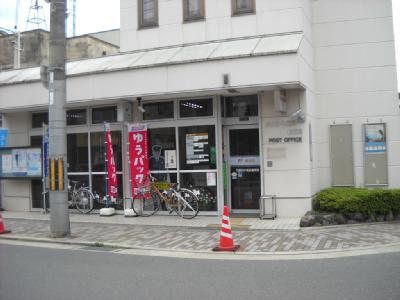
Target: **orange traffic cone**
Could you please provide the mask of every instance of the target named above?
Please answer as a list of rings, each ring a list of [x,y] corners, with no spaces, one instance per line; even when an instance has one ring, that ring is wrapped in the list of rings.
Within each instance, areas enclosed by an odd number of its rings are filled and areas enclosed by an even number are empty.
[[[4,224],[1,214],[0,215],[0,234],[3,234],[11,232],[12,231],[6,230],[5,231]]]
[[[222,219],[221,231],[220,232],[220,241],[219,246],[216,247],[211,250],[215,251],[235,251],[239,249],[240,245],[234,245],[234,244],[231,227],[229,218],[229,214],[228,207],[224,205],[224,211]]]

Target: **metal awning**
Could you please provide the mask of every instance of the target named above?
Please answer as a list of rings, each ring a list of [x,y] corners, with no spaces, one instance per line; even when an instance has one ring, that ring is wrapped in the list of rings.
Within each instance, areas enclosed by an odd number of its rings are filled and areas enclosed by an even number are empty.
[[[76,76],[88,74],[131,69],[144,68],[148,68],[157,66],[183,64],[191,62],[199,62],[228,59],[247,57],[279,54],[296,53],[300,46],[303,36],[303,32],[297,32],[288,34],[253,37],[222,41],[155,49],[151,49],[91,59],[68,62],[66,66],[66,70],[67,76]],[[30,68],[6,71],[0,72],[0,85],[12,84],[40,80],[40,67]]]

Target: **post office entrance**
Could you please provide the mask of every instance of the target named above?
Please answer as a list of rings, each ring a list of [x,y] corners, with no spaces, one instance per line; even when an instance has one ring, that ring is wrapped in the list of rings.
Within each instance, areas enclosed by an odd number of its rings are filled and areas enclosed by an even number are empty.
[[[227,188],[228,202],[233,213],[257,213],[259,208],[259,199],[261,192],[260,175],[259,131],[258,127],[241,125],[239,126],[228,126],[225,131],[227,156],[226,162],[227,172],[227,179],[228,186]]]

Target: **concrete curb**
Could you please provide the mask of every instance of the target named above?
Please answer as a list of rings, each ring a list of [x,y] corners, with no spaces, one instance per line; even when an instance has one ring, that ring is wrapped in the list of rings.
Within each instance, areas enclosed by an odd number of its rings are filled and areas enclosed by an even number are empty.
[[[216,252],[204,250],[173,249],[169,248],[142,247],[96,241],[65,241],[49,238],[38,238],[23,236],[1,235],[0,240],[18,241],[31,243],[56,244],[86,247],[98,247],[100,252],[102,248],[116,248],[115,253],[171,257],[179,258],[210,259],[237,259],[260,260],[279,260],[302,259],[319,259],[345,257],[354,256],[383,253],[400,252],[400,242],[387,244],[343,249],[334,249],[306,251],[260,252]]]
[[[348,224],[336,225],[332,225],[316,227],[301,227],[294,229],[278,229],[270,228],[266,229],[260,228],[244,228],[240,226],[231,225],[231,228],[236,231],[272,231],[276,232],[283,231],[313,231],[334,229],[343,228],[347,228],[363,226],[371,226],[383,224],[400,224],[400,221],[394,221],[375,222],[365,223]],[[80,221],[71,220],[71,223],[82,224],[93,224],[116,225],[148,227],[156,227],[169,228],[191,230],[205,230],[212,231],[219,230],[219,227],[207,226],[191,226],[171,225],[149,224],[131,224],[119,223],[117,222],[113,223],[93,222],[92,220],[86,221],[78,220]],[[9,218],[3,216],[3,219],[14,220],[21,220],[34,221],[49,222],[49,220],[38,219],[32,218],[25,218],[7,217]]]

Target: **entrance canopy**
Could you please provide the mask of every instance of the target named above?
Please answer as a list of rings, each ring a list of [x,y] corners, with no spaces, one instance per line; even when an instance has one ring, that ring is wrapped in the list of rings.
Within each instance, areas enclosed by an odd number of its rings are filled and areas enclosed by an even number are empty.
[[[183,45],[174,47],[144,50],[98,58],[67,62],[67,102],[71,103],[75,102],[141,96],[141,97],[183,93],[190,91],[211,91],[223,88],[223,74],[229,74],[229,87],[240,88],[283,83],[296,83],[300,81],[299,77],[297,56],[303,37],[303,33],[297,32],[288,34],[269,36],[262,36],[197,44]],[[40,85],[40,67],[0,72],[0,109],[9,109],[21,107],[33,107],[47,104],[48,98],[47,91]],[[8,101],[12,94],[13,101]]]

